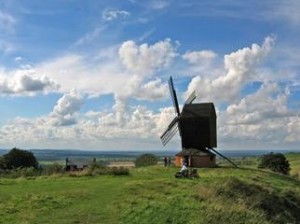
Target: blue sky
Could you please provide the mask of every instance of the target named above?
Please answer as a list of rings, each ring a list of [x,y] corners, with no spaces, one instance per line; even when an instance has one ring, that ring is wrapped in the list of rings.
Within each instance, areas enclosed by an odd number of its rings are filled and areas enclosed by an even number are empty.
[[[299,115],[300,79],[299,70],[300,48],[298,43],[300,31],[300,4],[297,0],[249,1],[245,2],[228,0],[214,1],[192,1],[158,0],[143,1],[131,0],[126,1],[66,0],[43,1],[33,0],[11,0],[0,2],[0,148],[10,148],[16,146],[22,148],[73,148],[97,150],[163,150],[159,137],[172,119],[174,114],[167,86],[168,76],[173,76],[181,106],[189,94],[195,90],[197,95],[197,102],[214,101],[218,114],[218,149],[296,149],[300,142],[300,120]],[[180,143],[178,135],[168,144],[167,149],[179,149]]]

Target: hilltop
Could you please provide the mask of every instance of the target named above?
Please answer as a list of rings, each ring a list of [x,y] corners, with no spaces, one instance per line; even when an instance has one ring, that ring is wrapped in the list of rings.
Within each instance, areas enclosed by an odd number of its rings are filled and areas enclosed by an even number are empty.
[[[132,168],[130,176],[107,176],[85,177],[53,176],[45,177],[10,179],[2,179],[0,183],[0,223],[296,223],[300,218],[300,182],[294,178],[251,168],[238,168],[224,167],[212,169],[199,169],[200,179],[174,179],[174,173],[179,169],[174,167],[166,168],[159,166],[142,168]],[[293,173],[295,171],[294,164],[299,164],[300,154],[290,154]]]

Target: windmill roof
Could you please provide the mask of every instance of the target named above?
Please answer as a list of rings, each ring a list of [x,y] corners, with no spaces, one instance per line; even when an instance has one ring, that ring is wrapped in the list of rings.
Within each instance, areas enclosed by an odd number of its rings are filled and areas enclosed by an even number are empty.
[[[215,156],[215,154],[207,150],[190,148],[191,149],[184,149],[175,155],[178,156],[187,156],[191,155],[204,156]]]
[[[196,115],[202,117],[216,117],[216,115],[215,108],[213,103],[199,103],[195,104],[189,104],[185,105],[182,112],[182,116],[187,116]]]

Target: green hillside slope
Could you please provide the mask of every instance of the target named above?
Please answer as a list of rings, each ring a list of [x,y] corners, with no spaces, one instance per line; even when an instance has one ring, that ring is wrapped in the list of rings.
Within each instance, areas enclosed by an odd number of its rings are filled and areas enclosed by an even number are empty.
[[[259,223],[297,223],[300,219],[300,182],[292,178],[264,171],[252,169],[217,168],[213,169],[199,169],[200,179],[175,179],[174,174],[179,168],[167,168],[155,166],[146,168],[132,169],[130,176],[117,177],[109,176],[87,177],[40,177],[32,180],[20,179],[1,179],[0,184],[0,223],[148,223]]]
[[[290,170],[291,175],[298,175],[296,176],[300,177],[300,153],[289,153],[285,155],[289,161],[291,168],[291,172]]]

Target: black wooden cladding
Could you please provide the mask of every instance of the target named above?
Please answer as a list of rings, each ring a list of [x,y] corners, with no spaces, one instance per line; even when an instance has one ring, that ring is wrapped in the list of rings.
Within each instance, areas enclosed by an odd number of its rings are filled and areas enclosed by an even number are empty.
[[[196,148],[200,149],[205,148],[210,148],[217,147],[217,141],[216,118],[216,114],[215,109],[213,103],[203,103],[199,104],[186,104],[183,108],[179,121],[179,126],[182,142],[182,148]]]

